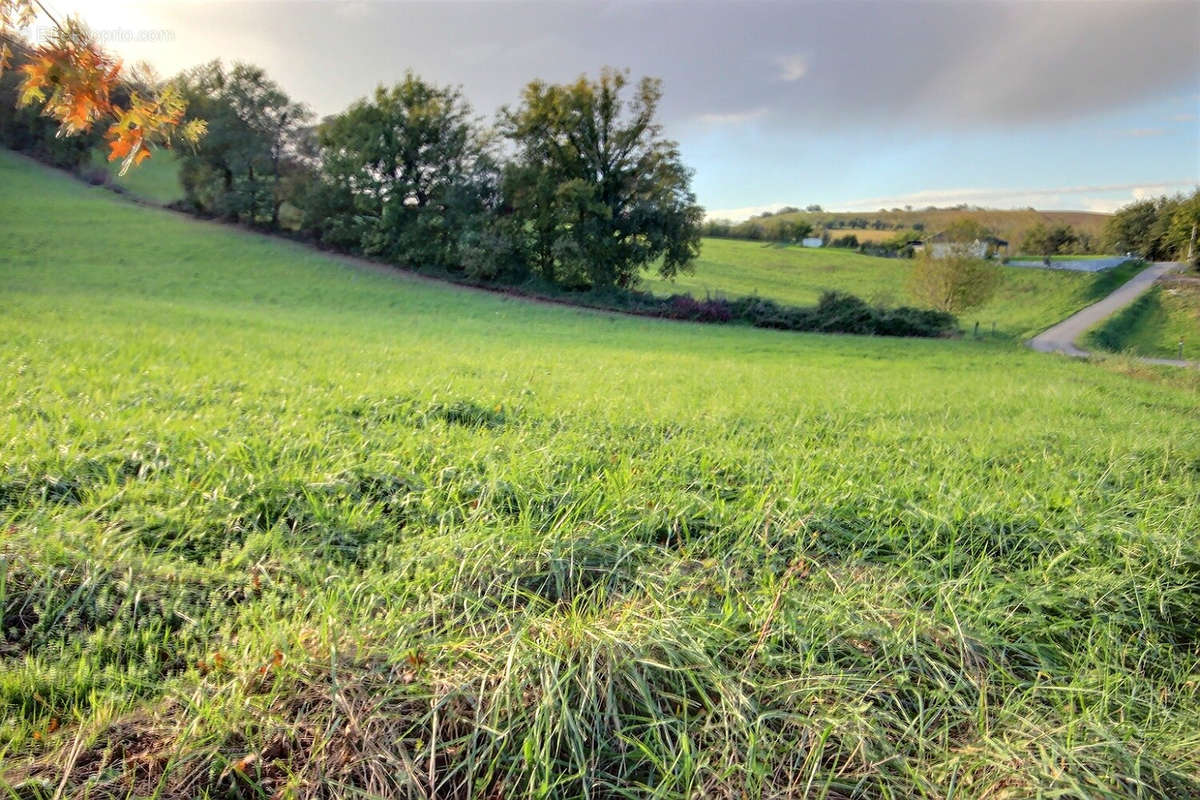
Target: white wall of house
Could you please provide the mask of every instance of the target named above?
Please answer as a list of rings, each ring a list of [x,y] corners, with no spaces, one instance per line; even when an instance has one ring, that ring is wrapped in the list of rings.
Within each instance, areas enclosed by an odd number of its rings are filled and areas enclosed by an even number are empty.
[[[933,242],[929,244],[930,255],[935,258],[942,258],[949,254],[952,248],[957,246],[961,247],[965,245],[957,245],[947,242]],[[988,246],[987,242],[977,240],[964,247],[971,256],[978,258],[985,258],[988,254]]]
[[[807,237],[802,240],[801,244],[805,247],[814,247],[814,248],[823,246],[823,240],[819,237]]]

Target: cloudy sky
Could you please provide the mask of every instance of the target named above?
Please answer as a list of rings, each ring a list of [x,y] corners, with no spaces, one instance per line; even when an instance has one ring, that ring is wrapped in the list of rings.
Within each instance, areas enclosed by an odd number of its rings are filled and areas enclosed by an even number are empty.
[[[667,2],[659,0],[608,2],[407,1],[177,0],[48,0],[54,14],[78,13],[127,60],[148,60],[164,75],[212,58],[260,63],[289,93],[325,115],[411,69],[438,83],[460,84],[479,114],[489,117],[530,79],[567,80],[609,65],[664,79],[663,123],[695,171],[694,189],[710,213],[736,217],[781,204],[868,210],[892,206],[969,203],[991,206],[1110,210],[1140,196],[1187,190],[1200,182],[1200,1],[1138,0],[894,2]]]

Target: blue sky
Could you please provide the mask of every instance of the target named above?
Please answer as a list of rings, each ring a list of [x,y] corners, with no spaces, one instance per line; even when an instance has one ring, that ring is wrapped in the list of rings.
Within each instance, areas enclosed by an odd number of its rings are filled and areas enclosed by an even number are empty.
[[[714,209],[734,209],[726,216],[743,216],[782,204],[805,205],[816,202],[829,209],[874,210],[884,207],[968,204],[1003,208],[1026,207],[1108,211],[1132,199],[1186,190],[1200,181],[1200,162],[1195,95],[1168,95],[1154,100],[1070,120],[955,131],[933,131],[894,124],[881,147],[882,134],[874,129],[796,135],[771,128],[764,120],[691,125],[681,136],[685,160],[697,167],[694,186],[700,197],[720,198]],[[729,159],[729,152],[752,152],[753,158]]]
[[[694,190],[711,214],[736,217],[784,204],[855,210],[965,203],[1001,208],[1026,207],[1108,211],[1140,197],[1188,190],[1200,182],[1200,2],[1163,0],[1020,0],[776,2],[577,2],[478,0],[341,2],[312,0],[53,0],[46,5],[57,14],[79,13],[128,60],[148,60],[165,76],[212,58],[257,62],[290,93],[322,114],[335,113],[379,84],[395,81],[409,68],[438,83],[459,85],[485,120],[532,79],[566,81],[609,65],[663,78],[661,120],[695,172]]]

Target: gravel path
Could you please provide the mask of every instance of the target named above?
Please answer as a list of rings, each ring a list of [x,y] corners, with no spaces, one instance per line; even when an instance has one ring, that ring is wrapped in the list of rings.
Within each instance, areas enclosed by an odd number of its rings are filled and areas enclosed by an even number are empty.
[[[1155,262],[1102,300],[1085,308],[1030,340],[1029,346],[1041,352],[1056,352],[1075,357],[1088,357],[1090,353],[1080,348],[1076,343],[1086,332],[1132,303],[1152,287],[1157,278],[1182,266],[1174,262]],[[1200,367],[1200,362],[1182,360],[1144,357],[1141,361],[1151,364],[1186,367],[1191,366]]]

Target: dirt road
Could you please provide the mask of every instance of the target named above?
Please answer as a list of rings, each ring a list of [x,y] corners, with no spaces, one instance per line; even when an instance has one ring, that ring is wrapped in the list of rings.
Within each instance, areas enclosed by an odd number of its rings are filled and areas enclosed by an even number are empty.
[[[1056,352],[1075,357],[1088,357],[1090,353],[1080,348],[1076,343],[1086,332],[1132,303],[1149,290],[1159,277],[1182,266],[1174,262],[1155,262],[1102,300],[1085,308],[1030,340],[1029,347],[1042,352]],[[1200,366],[1200,363],[1173,359],[1141,358],[1146,363],[1173,366]]]

